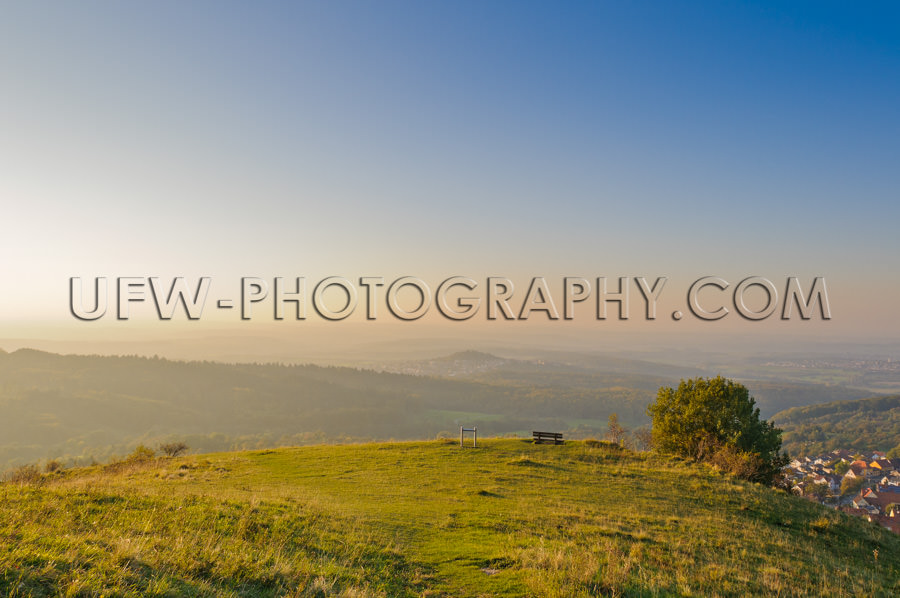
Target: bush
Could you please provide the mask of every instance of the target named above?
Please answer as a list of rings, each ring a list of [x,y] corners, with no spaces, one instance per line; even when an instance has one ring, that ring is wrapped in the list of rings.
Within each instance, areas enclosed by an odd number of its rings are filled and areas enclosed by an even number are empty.
[[[152,460],[155,456],[155,451],[142,444],[136,447],[132,454],[127,457],[126,462],[131,463],[143,463]]]
[[[652,449],[652,433],[649,427],[641,427],[633,430],[633,439],[634,449],[638,451],[648,451]]]
[[[782,468],[787,462],[787,455],[781,452],[781,430],[759,417],[759,411],[745,386],[719,376],[715,378],[682,379],[677,389],[660,387],[656,401],[647,408],[652,420],[652,440],[654,447],[661,451],[712,464],[717,467],[749,480],[771,484],[776,484]]]
[[[741,450],[733,446],[725,444],[721,444],[709,450],[709,455],[705,460],[719,470],[724,471],[745,479],[753,479],[762,468],[762,459],[756,454]]]
[[[60,470],[64,468],[63,467],[62,463],[54,459],[53,460],[49,460],[45,463],[44,468],[45,473],[53,473]]]
[[[5,475],[6,481],[18,484],[35,484],[40,482],[42,478],[39,468],[33,464],[27,464],[18,467],[12,470]]]
[[[583,440],[584,447],[593,448],[602,448],[615,451],[621,451],[625,448],[621,445],[605,440],[599,440],[591,438]]]

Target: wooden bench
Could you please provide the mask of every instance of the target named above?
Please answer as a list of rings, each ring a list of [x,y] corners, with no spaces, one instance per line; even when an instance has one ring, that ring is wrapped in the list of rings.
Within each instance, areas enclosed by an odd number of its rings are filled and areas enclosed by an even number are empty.
[[[534,444],[548,442],[555,444],[563,444],[563,433],[532,431]]]

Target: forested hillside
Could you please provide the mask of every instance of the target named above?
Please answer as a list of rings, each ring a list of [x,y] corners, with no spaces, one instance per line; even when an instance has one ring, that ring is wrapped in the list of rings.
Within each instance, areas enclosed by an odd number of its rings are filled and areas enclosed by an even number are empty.
[[[0,355],[0,466],[46,458],[103,460],[130,451],[137,442],[150,443],[175,437],[188,442],[195,450],[219,450],[329,441],[428,438],[443,432],[453,435],[459,424],[480,425],[486,435],[528,431],[535,426],[562,430],[603,425],[610,412],[618,412],[628,424],[643,422],[645,406],[653,396],[652,385],[594,375],[584,386],[558,385],[554,382],[517,384],[443,379],[337,367],[230,364],[207,362],[181,362],[155,358],[57,355],[27,349]]]
[[[881,450],[886,451],[900,445],[900,394],[849,401],[839,401],[789,409],[776,414],[773,419],[784,431],[783,438],[785,448],[793,455],[810,455],[839,448],[851,448],[863,451]]]

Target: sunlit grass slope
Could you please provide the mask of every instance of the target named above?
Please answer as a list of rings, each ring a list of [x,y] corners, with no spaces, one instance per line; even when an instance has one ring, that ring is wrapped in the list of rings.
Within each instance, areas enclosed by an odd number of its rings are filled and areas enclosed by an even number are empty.
[[[777,595],[896,595],[900,590],[900,538],[873,525],[769,489],[737,481],[700,466],[627,452],[595,442],[536,446],[521,440],[486,440],[475,450],[444,441],[313,447],[184,457],[116,467],[97,466],[50,475],[39,485],[0,484],[0,596],[418,596]]]

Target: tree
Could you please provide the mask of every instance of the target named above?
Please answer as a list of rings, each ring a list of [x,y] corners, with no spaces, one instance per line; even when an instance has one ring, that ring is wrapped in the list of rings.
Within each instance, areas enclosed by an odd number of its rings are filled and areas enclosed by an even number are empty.
[[[701,378],[682,380],[677,388],[660,387],[656,401],[648,407],[648,414],[652,419],[652,442],[657,450],[716,465],[749,480],[773,484],[780,475],[781,469],[788,461],[787,455],[781,451],[781,430],[765,420],[760,420],[759,411],[745,386],[720,376],[714,378]]]
[[[842,476],[848,471],[850,467],[850,463],[845,461],[838,461],[834,466],[834,472],[838,475]]]
[[[865,483],[865,479],[862,477],[845,477],[842,479],[840,491],[842,496],[854,494],[860,490]]]
[[[634,430],[633,434],[636,451],[646,451],[652,449],[652,433],[649,427],[644,426]]]
[[[185,442],[171,442],[169,443],[164,443],[159,445],[159,451],[169,457],[176,457],[187,451],[189,447]]]
[[[807,484],[805,494],[806,494],[815,498],[823,502],[830,494],[830,489],[828,484],[813,483]]]
[[[612,413],[608,419],[608,430],[606,435],[606,439],[614,444],[621,445],[626,435],[626,430],[618,421],[618,417],[616,413]]]

